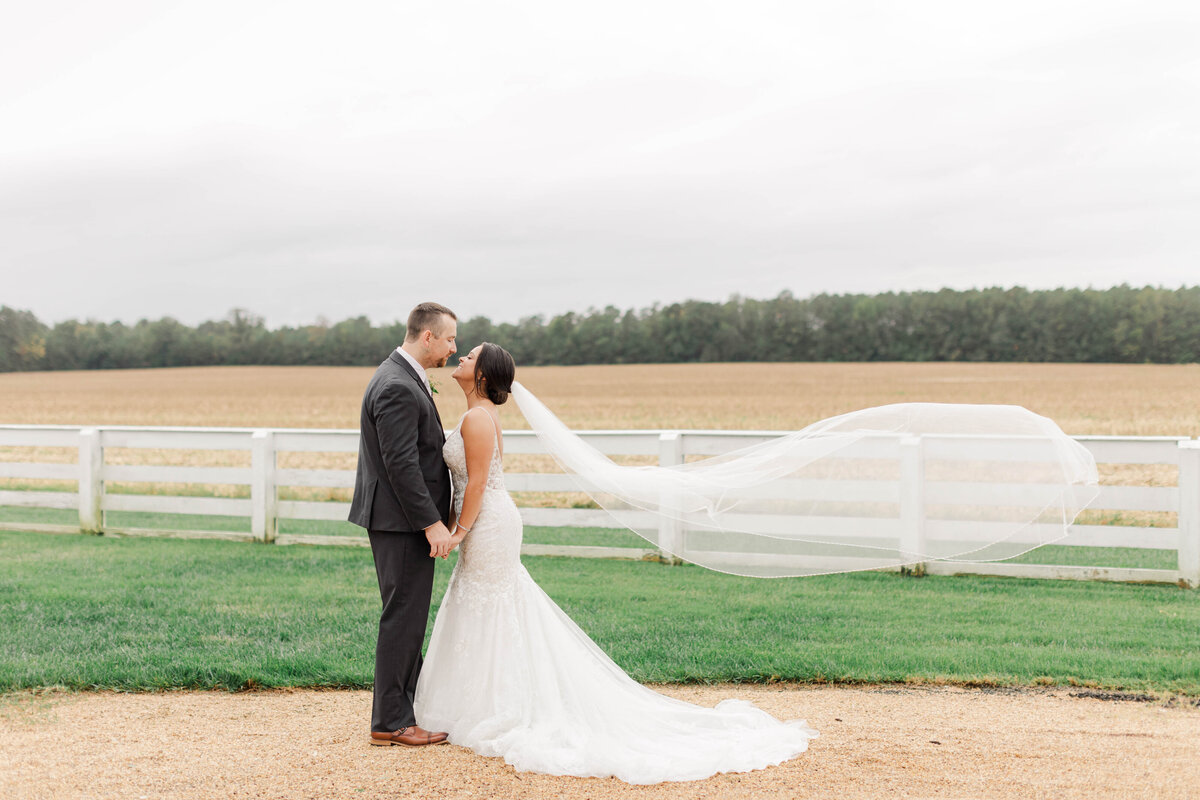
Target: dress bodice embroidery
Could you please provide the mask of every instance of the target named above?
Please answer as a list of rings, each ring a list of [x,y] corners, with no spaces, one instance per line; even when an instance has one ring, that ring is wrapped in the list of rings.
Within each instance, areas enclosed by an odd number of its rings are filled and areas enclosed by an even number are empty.
[[[448,590],[469,608],[478,611],[491,607],[501,598],[510,596],[519,570],[522,527],[520,513],[506,489],[503,478],[503,466],[499,448],[499,432],[497,428],[486,484],[478,514],[458,549],[459,555]],[[449,435],[443,447],[443,457],[454,478],[454,514],[461,514],[465,490],[469,480],[460,422]]]
[[[465,448],[461,433],[461,426],[466,417],[465,413],[447,439],[443,447],[443,457],[452,475],[454,488],[454,507],[456,514],[461,510],[463,495],[468,479]],[[503,466],[499,448],[499,431],[497,430],[487,479],[486,488],[507,492],[503,478]]]

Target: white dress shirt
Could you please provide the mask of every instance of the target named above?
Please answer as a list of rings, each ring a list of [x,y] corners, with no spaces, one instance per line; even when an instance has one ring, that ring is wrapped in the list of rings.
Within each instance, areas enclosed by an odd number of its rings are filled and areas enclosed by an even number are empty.
[[[396,350],[414,368],[424,387],[427,393],[432,398],[432,389],[424,368],[406,351],[401,347],[397,347]]]

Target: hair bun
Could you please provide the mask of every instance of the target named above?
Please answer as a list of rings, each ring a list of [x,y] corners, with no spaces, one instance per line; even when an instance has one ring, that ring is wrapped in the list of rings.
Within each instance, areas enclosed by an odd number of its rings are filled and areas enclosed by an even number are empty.
[[[497,405],[505,404],[510,394],[515,376],[515,363],[511,355],[500,346],[489,342],[483,342],[475,366],[475,386],[478,393]]]

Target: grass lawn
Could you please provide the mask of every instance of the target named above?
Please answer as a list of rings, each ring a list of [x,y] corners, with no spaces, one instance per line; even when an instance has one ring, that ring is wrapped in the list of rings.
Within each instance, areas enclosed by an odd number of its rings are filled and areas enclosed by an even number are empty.
[[[624,668],[641,681],[937,681],[1013,685],[1074,683],[1131,690],[1200,693],[1200,593],[1172,587],[989,578],[909,578],[878,572],[779,580],[742,579],[687,566],[559,558],[526,558],[525,563],[540,585]],[[53,685],[134,690],[172,687],[367,686],[371,682],[378,597],[370,552],[364,548],[267,546],[256,544],[0,532],[0,691]],[[439,564],[434,604],[443,592],[452,561]]]
[[[1130,548],[1106,548],[1047,545],[1012,559],[1011,563],[1137,568],[1176,569],[1177,551]],[[163,530],[198,530],[251,533],[249,517],[138,512],[106,512],[106,525],[117,528],[137,528]],[[524,542],[540,544],[644,548],[653,547],[645,540],[629,530],[592,528],[548,527],[525,527]],[[73,526],[78,524],[78,513],[74,510],[10,507],[0,506],[0,522],[19,524],[53,524]],[[312,534],[349,536],[365,538],[363,529],[350,523],[312,520],[279,520],[279,534]]]

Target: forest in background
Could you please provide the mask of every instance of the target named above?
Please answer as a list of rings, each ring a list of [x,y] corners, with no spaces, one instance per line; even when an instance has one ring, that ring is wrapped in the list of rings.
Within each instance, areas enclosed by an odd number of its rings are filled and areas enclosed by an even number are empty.
[[[488,340],[506,347],[521,365],[799,361],[938,361],[1131,363],[1191,363],[1200,360],[1200,286],[1173,289],[1123,286],[1106,289],[1027,290],[1022,288],[836,295],[822,294],[800,299],[786,291],[771,299],[759,300],[735,296],[724,302],[687,301],[635,310],[609,307],[499,324],[480,316],[459,320],[458,341],[461,349]],[[374,326],[365,315],[339,322],[269,329],[262,318],[240,307],[222,319],[189,326],[169,317],[132,323],[70,320],[47,325],[30,312],[0,305],[0,371],[79,370],[231,365],[279,365],[376,366],[404,337],[404,321]]]

